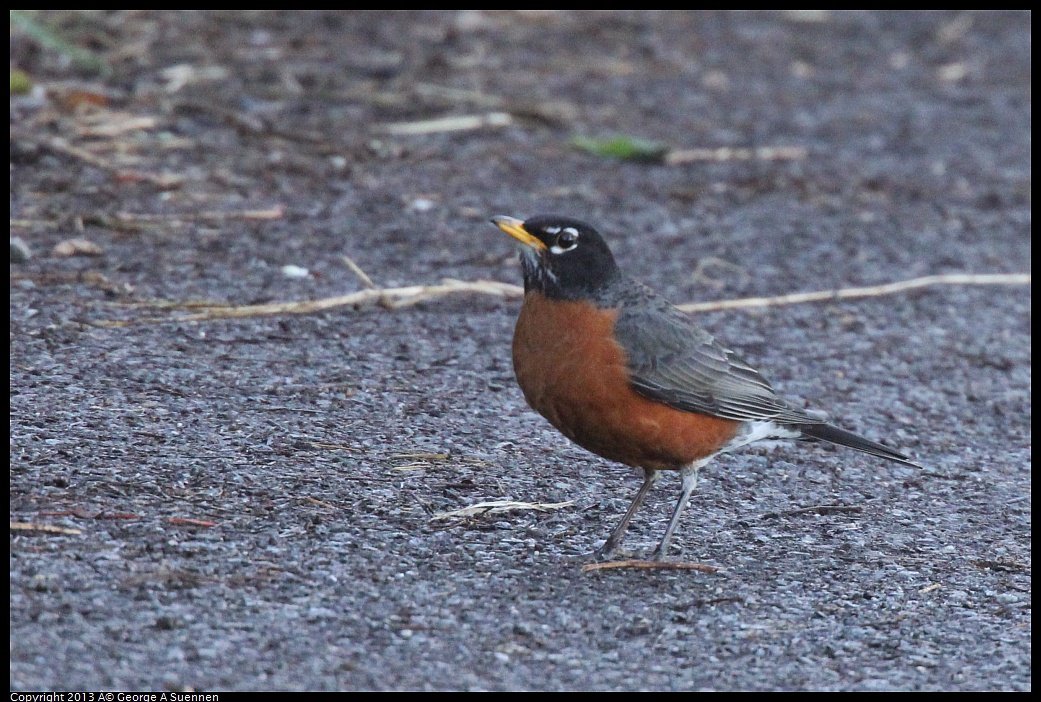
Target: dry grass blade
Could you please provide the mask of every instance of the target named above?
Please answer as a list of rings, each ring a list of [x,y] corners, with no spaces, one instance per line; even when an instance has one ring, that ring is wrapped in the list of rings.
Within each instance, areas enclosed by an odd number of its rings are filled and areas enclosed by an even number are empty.
[[[151,116],[145,116],[109,110],[102,110],[97,113],[80,117],[81,124],[75,128],[79,137],[112,139],[129,132],[150,130],[155,129],[159,122],[158,118]]]
[[[359,280],[366,289],[375,290],[377,287],[369,276],[347,255],[343,255],[342,260],[348,267],[359,279]]]
[[[175,221],[213,221],[218,222],[235,219],[252,220],[272,220],[284,217],[286,209],[282,204],[267,209],[220,212],[179,213],[171,214],[143,214],[124,212],[116,213],[115,217],[118,221],[133,223],[155,223]]]
[[[582,568],[582,572],[590,572],[602,570],[627,568],[635,569],[693,570],[708,573],[714,573],[724,569],[720,567],[696,563],[665,561],[625,560],[586,564]]]
[[[31,531],[67,535],[78,535],[83,534],[81,530],[73,528],[69,528],[46,524],[10,521],[10,530],[23,531]]]
[[[697,148],[671,151],[665,155],[663,160],[666,165],[679,165],[696,162],[718,162],[755,160],[766,161],[789,160],[804,160],[808,155],[808,151],[805,147],[789,146],[750,148],[740,147]]]
[[[509,501],[491,501],[476,504],[469,507],[438,514],[431,517],[431,521],[443,520],[517,511],[546,511],[565,508],[574,505],[573,500],[559,503],[540,503]]]
[[[483,115],[466,115],[411,122],[385,124],[382,129],[387,134],[402,136],[474,130],[489,127],[503,127],[512,124],[512,118],[508,113],[500,112],[494,112]]]

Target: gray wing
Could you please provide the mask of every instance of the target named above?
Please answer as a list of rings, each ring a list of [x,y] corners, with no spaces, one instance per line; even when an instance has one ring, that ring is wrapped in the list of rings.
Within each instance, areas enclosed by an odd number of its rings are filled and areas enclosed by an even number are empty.
[[[615,328],[616,338],[627,353],[631,384],[638,393],[678,409],[741,421],[768,420],[786,424],[817,424],[823,421],[824,415],[815,415],[789,405],[778,397],[768,381],[732,351],[719,344],[710,334],[695,326],[684,313],[642,285],[627,291],[641,298],[640,304],[623,304]]]

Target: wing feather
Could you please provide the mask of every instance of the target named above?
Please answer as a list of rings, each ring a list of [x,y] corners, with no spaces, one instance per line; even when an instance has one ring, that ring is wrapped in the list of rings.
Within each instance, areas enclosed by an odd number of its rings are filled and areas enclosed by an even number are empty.
[[[773,421],[790,424],[816,424],[822,421],[821,417],[791,406],[778,397],[769,382],[739,356],[716,341],[710,334],[699,328],[682,312],[644,286],[634,283],[622,305],[615,329],[616,337],[626,352],[631,384],[640,394],[678,409],[741,421]]]

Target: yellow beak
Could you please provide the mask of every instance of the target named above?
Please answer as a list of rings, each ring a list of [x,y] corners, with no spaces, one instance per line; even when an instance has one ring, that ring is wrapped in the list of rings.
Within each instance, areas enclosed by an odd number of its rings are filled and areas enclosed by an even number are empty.
[[[519,241],[535,250],[543,250],[547,248],[543,242],[533,235],[524,229],[522,220],[506,216],[493,216],[490,221],[502,230]]]

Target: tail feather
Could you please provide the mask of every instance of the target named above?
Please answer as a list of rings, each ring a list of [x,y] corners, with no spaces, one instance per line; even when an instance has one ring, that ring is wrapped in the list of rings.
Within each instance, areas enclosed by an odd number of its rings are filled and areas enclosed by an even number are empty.
[[[799,425],[798,428],[805,437],[851,448],[865,453],[883,458],[906,465],[921,468],[922,466],[910,460],[906,455],[885,446],[832,425],[823,424],[815,424]]]

